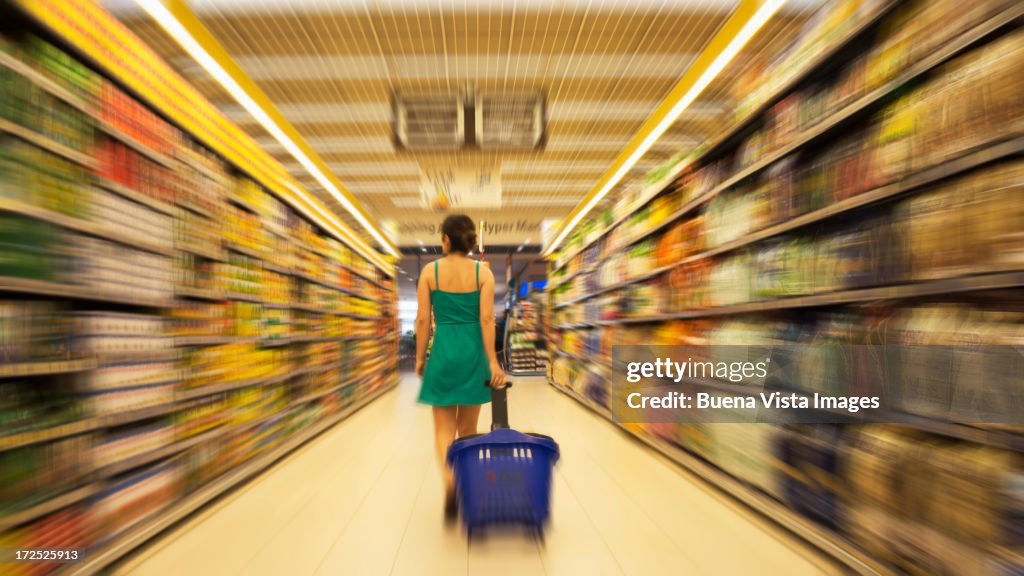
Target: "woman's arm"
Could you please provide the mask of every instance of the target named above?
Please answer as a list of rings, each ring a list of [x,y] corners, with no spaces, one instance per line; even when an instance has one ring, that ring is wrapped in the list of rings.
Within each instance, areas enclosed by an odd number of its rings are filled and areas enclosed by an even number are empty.
[[[485,267],[481,284],[480,317],[484,349],[489,361],[492,387],[501,387],[504,383],[505,377],[498,361],[495,349],[494,282],[493,273]]]
[[[430,288],[428,284],[428,275],[421,271],[417,294],[418,302],[417,315],[415,324],[416,342],[416,365],[415,370],[417,375],[422,376],[425,368],[425,362],[427,349],[431,335],[431,321],[432,313],[430,297]]]

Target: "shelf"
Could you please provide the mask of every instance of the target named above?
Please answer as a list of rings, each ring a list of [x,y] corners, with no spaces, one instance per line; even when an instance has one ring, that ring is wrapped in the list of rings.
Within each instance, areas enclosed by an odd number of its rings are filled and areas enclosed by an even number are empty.
[[[177,243],[176,248],[181,251],[219,262],[227,262],[227,256],[224,251],[216,248],[189,243]]]
[[[314,373],[318,373],[327,371],[337,369],[343,366],[346,360],[338,360],[340,361],[331,362],[327,364],[314,366],[307,366],[294,370],[291,374],[292,377]]]
[[[86,433],[95,429],[92,419],[86,419],[52,426],[35,430],[30,430],[0,437],[0,452],[34,444],[47,442],[67,437]]]
[[[289,408],[293,408],[313,401],[336,392],[347,387],[360,384],[364,382],[369,378],[365,377],[362,377],[360,378],[350,379],[338,385],[333,386],[328,389],[307,395],[299,398],[289,403]]]
[[[83,562],[68,565],[61,574],[80,576],[96,574],[124,555],[188,516],[204,505],[263,471],[293,451],[395,387],[396,383],[391,383],[361,399],[336,415],[329,416],[304,433],[300,432],[285,440],[282,445],[236,468],[185,496],[170,507],[140,523],[88,554]]]
[[[590,299],[605,293],[647,280],[686,264],[727,253],[763,240],[869,206],[892,200],[948,178],[954,177],[989,163],[1024,153],[1024,137],[1017,137],[1007,140],[1000,140],[965,152],[960,156],[910,175],[898,182],[873,189],[818,210],[795,217],[785,222],[756,231],[737,239],[684,258],[675,263],[564,302],[553,307],[558,309]]]
[[[260,336],[244,336],[222,335],[206,335],[204,336],[179,336],[175,337],[175,346],[181,347],[192,346],[211,346],[228,344],[255,343],[263,341]]]
[[[854,120],[887,102],[890,96],[968,49],[992,33],[1011,24],[1024,14],[1024,5],[1019,3],[1009,7],[982,23],[961,34],[921,60],[887,83],[866,94],[805,130],[790,143],[738,172],[698,199],[703,204],[739,183],[761,172],[779,161],[847,125]]]
[[[32,521],[84,500],[98,493],[102,487],[98,484],[93,483],[78,487],[62,494],[48,499],[41,503],[21,511],[9,512],[5,511],[0,518],[0,532],[5,532],[16,526]]]
[[[93,424],[92,429],[99,429],[120,426],[125,424],[137,422],[161,416],[183,409],[183,405],[173,402],[139,408],[98,416],[92,419]]]
[[[574,298],[553,306],[554,309],[559,309],[584,301],[588,300],[606,293],[621,289],[633,284],[639,283],[653,278],[671,270],[680,264],[676,263],[671,265],[661,267],[633,278],[619,282],[609,286],[601,288],[593,292]]]
[[[93,222],[32,205],[23,201],[11,198],[0,198],[0,212],[17,214],[47,222],[66,229],[109,240],[130,247],[165,256],[174,256],[175,252],[173,248],[162,246],[144,239],[141,233],[125,233],[111,226]]]
[[[325,314],[332,313],[327,308],[323,307],[316,306],[303,304],[299,303],[293,303],[289,305],[291,309],[303,311],[320,314]]]
[[[639,241],[671,224],[737,184],[759,173],[792,154],[845,127],[862,115],[869,113],[888,100],[890,96],[973,46],[994,32],[1013,23],[1024,14],[1024,6],[1018,3],[1010,6],[991,18],[963,33],[903,72],[894,79],[864,95],[827,117],[807,128],[790,143],[749,166],[743,168],[704,194],[687,202],[684,207],[650,230],[635,235],[620,244],[616,249],[621,249]],[[764,108],[732,129],[726,139],[731,138],[746,129],[751,121],[768,109]],[[870,26],[896,3],[891,1],[865,25]],[[825,63],[835,53],[829,49],[824,57],[809,68],[816,69]],[[720,146],[715,144],[702,157],[708,157]],[[799,81],[779,93],[781,95],[794,88]],[[616,221],[613,227],[622,222]],[[571,256],[583,250],[585,246]]]
[[[227,188],[231,186],[231,183],[225,179],[226,175],[220,173],[208,167],[196,153],[179,147],[175,152],[177,161],[198,172],[204,177],[215,182],[219,185]]]
[[[352,289],[339,287],[337,290],[363,300],[378,303],[386,303],[386,300],[370,296]]]
[[[163,201],[152,198],[144,194],[129,187],[108,179],[97,176],[94,179],[97,186],[152,209],[167,215],[175,216],[175,207]]]
[[[14,123],[6,119],[0,118],[0,133],[6,133],[19,138],[39,148],[90,169],[96,169],[97,163],[91,156],[68,147],[30,129]]]
[[[263,267],[265,270],[283,275],[292,275],[292,272],[289,268],[265,261],[263,263]]]
[[[565,330],[586,329],[590,329],[597,328],[598,324],[587,322],[582,322],[578,323],[574,323],[558,325],[555,325],[551,327],[554,330]]]
[[[153,450],[152,450],[121,460],[98,469],[93,472],[93,476],[97,481],[110,478],[123,473],[167,457],[185,450],[176,443],[172,443]]]
[[[241,198],[234,194],[227,194],[227,201],[241,208],[258,216],[263,216],[260,210],[254,205],[247,200]]]
[[[185,439],[175,441],[162,447],[115,462],[93,471],[93,478],[98,481],[106,479],[185,451],[193,447],[231,432],[236,427],[229,425],[223,425],[218,427]]]
[[[958,158],[946,161],[936,166],[923,170],[896,183],[873,189],[818,210],[791,219],[786,222],[751,233],[735,240],[683,259],[678,264],[683,264],[726,253],[759,241],[871,205],[890,200],[947,178],[953,177],[988,163],[1001,159],[1024,153],[1024,138],[1017,137],[1011,140],[999,141],[967,152]]]
[[[810,61],[782,83],[777,90],[742,119],[734,123],[723,132],[711,139],[712,143],[695,161],[705,165],[709,160],[718,156],[725,150],[738,143],[738,139],[748,130],[773,106],[825,67],[831,65],[836,57],[847,49],[862,35],[875,25],[901,3],[900,0],[887,0],[871,14],[858,23],[850,30],[819,53],[811,57]]]
[[[559,356],[565,357],[585,364],[601,366],[612,369],[613,365],[611,360],[606,360],[602,358],[594,356],[583,356],[566,352],[555,348],[554,353]]]
[[[99,117],[97,112],[81,98],[39,72],[33,69],[23,62],[8,54],[0,53],[0,65],[24,77],[47,92],[89,116],[94,122],[97,128],[153,160],[168,168],[174,168],[170,158],[148,148],[138,141]]]
[[[154,150],[97,115],[93,114],[94,122],[96,126],[100,131],[167,169],[172,170],[176,168],[172,158]]]
[[[554,388],[601,416],[617,427],[645,444],[715,488],[809,543],[843,564],[858,574],[877,576],[895,576],[901,573],[873,558],[841,535],[808,519],[797,515],[785,505],[758,491],[747,484],[712,465],[681,449],[637,432],[614,421],[608,410],[570,390],[551,382]]]
[[[726,306],[714,307],[648,316],[599,321],[597,325],[606,325],[660,322],[670,320],[754,313],[766,311],[828,306],[876,301],[1009,288],[1024,286],[1024,271],[1011,271],[974,274],[944,279],[924,281],[913,283],[862,289],[847,290],[817,295],[791,297]]]
[[[151,362],[164,362],[177,360],[180,356],[180,352],[173,348],[117,354],[103,354],[96,357],[97,362],[100,366],[104,366],[116,364],[129,364]]]
[[[293,376],[294,372],[283,371],[277,374],[254,378],[223,384],[216,384],[182,391],[176,394],[175,400],[180,402],[231,391],[248,387],[269,385],[279,383]]]
[[[0,293],[6,292],[60,297],[85,301],[95,301],[150,308],[169,308],[174,306],[173,300],[122,296],[98,291],[88,286],[5,276],[0,276]]]
[[[187,201],[178,200],[176,204],[178,207],[188,211],[212,220],[217,220],[222,217],[209,209]]]
[[[365,300],[381,303],[387,302],[386,300],[375,298],[353,289],[339,286],[326,280],[322,280],[313,276],[301,272],[295,271],[289,274],[302,280],[322,286],[326,288],[350,295]]]
[[[560,269],[565,266],[574,258],[596,243],[624,222],[633,216],[637,208],[651,200],[661,192],[659,189],[657,192],[644,196],[638,201],[628,207],[628,209],[623,209],[622,214],[614,219],[611,224],[588,241],[584,241],[580,246],[564,256],[560,257],[556,262],[555,269]]]
[[[265,252],[252,248],[246,247],[231,241],[225,241],[225,246],[226,250],[247,256],[255,259],[262,260],[266,256]]]
[[[175,289],[177,297],[182,298],[187,298],[214,301],[222,301],[226,299],[225,295],[222,293],[214,290],[180,286]]]
[[[260,296],[256,295],[237,292],[225,292],[225,299],[232,300],[242,301],[260,304],[264,304],[265,302]]]
[[[76,360],[39,361],[4,364],[0,365],[0,378],[14,378],[49,375],[76,373],[91,370],[96,367],[96,361],[92,359],[80,359]]]
[[[262,226],[273,235],[286,240],[294,240],[288,228],[269,219],[261,222]]]
[[[353,274],[360,277],[374,285],[384,290],[390,290],[389,287],[380,282],[369,273],[347,265],[343,265],[342,267],[348,270]]]
[[[25,78],[48,93],[56,97],[75,108],[91,116],[94,112],[83,98],[75,94],[31,67],[24,62],[7,53],[0,52],[0,65]]]
[[[370,316],[347,312],[333,312],[334,315],[340,316],[347,317],[360,320],[367,320],[371,321],[378,320],[382,318],[382,316]]]
[[[292,336],[289,342],[296,343],[328,342],[339,340],[342,338],[338,336],[326,336],[304,335],[299,335],[297,336]]]

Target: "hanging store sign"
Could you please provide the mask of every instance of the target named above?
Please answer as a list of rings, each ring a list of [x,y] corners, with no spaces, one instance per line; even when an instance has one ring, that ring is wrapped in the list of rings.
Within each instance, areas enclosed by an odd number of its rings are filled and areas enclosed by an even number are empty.
[[[466,213],[477,222],[481,229],[480,233],[486,240],[488,248],[496,246],[517,246],[527,239],[531,239],[535,242],[540,236],[542,215],[528,213],[522,217],[515,217],[490,210],[467,210]],[[444,216],[439,214],[434,220],[425,221],[419,212],[413,213],[409,212],[408,217],[398,216],[397,221],[399,237],[398,242],[399,246],[418,246],[421,239],[427,247],[440,246],[441,226]]]
[[[500,170],[493,166],[463,167],[452,167],[433,168],[423,167],[421,178],[421,193],[424,207],[442,211],[472,208],[497,208],[501,206],[502,194]]]

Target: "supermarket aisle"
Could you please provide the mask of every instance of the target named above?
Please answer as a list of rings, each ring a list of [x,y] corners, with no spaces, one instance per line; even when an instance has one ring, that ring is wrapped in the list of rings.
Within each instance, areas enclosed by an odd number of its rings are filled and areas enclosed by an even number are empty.
[[[427,574],[550,574],[785,574],[789,576],[839,573],[838,569],[800,544],[706,488],[538,378],[520,380],[510,400],[513,426],[550,433],[559,440],[564,454],[555,479],[553,523],[543,547],[516,532],[494,535],[469,547],[460,531],[442,527],[440,478],[432,458],[429,408],[414,405],[417,380],[407,376],[399,387],[344,422],[234,496],[208,510],[118,568],[116,573],[149,576],[177,574],[234,574],[257,575],[302,574],[416,575]],[[490,421],[486,410],[481,423]]]

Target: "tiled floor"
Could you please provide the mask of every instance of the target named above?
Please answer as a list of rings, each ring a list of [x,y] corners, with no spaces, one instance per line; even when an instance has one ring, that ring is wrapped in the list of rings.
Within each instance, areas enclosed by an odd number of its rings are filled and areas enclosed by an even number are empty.
[[[416,380],[408,377],[400,386],[288,458],[254,482],[188,522],[117,568],[116,574],[163,575],[303,575],[307,574],[410,575],[466,575],[741,574],[776,574],[790,576],[841,573],[838,568],[781,531],[705,486],[537,378],[518,381],[509,401],[513,427],[550,434],[560,443],[562,454],[554,483],[553,520],[543,545],[517,532],[494,534],[468,545],[463,533],[442,524],[440,475],[433,458],[430,408],[415,404]],[[481,430],[490,422],[486,407],[481,417]]]

